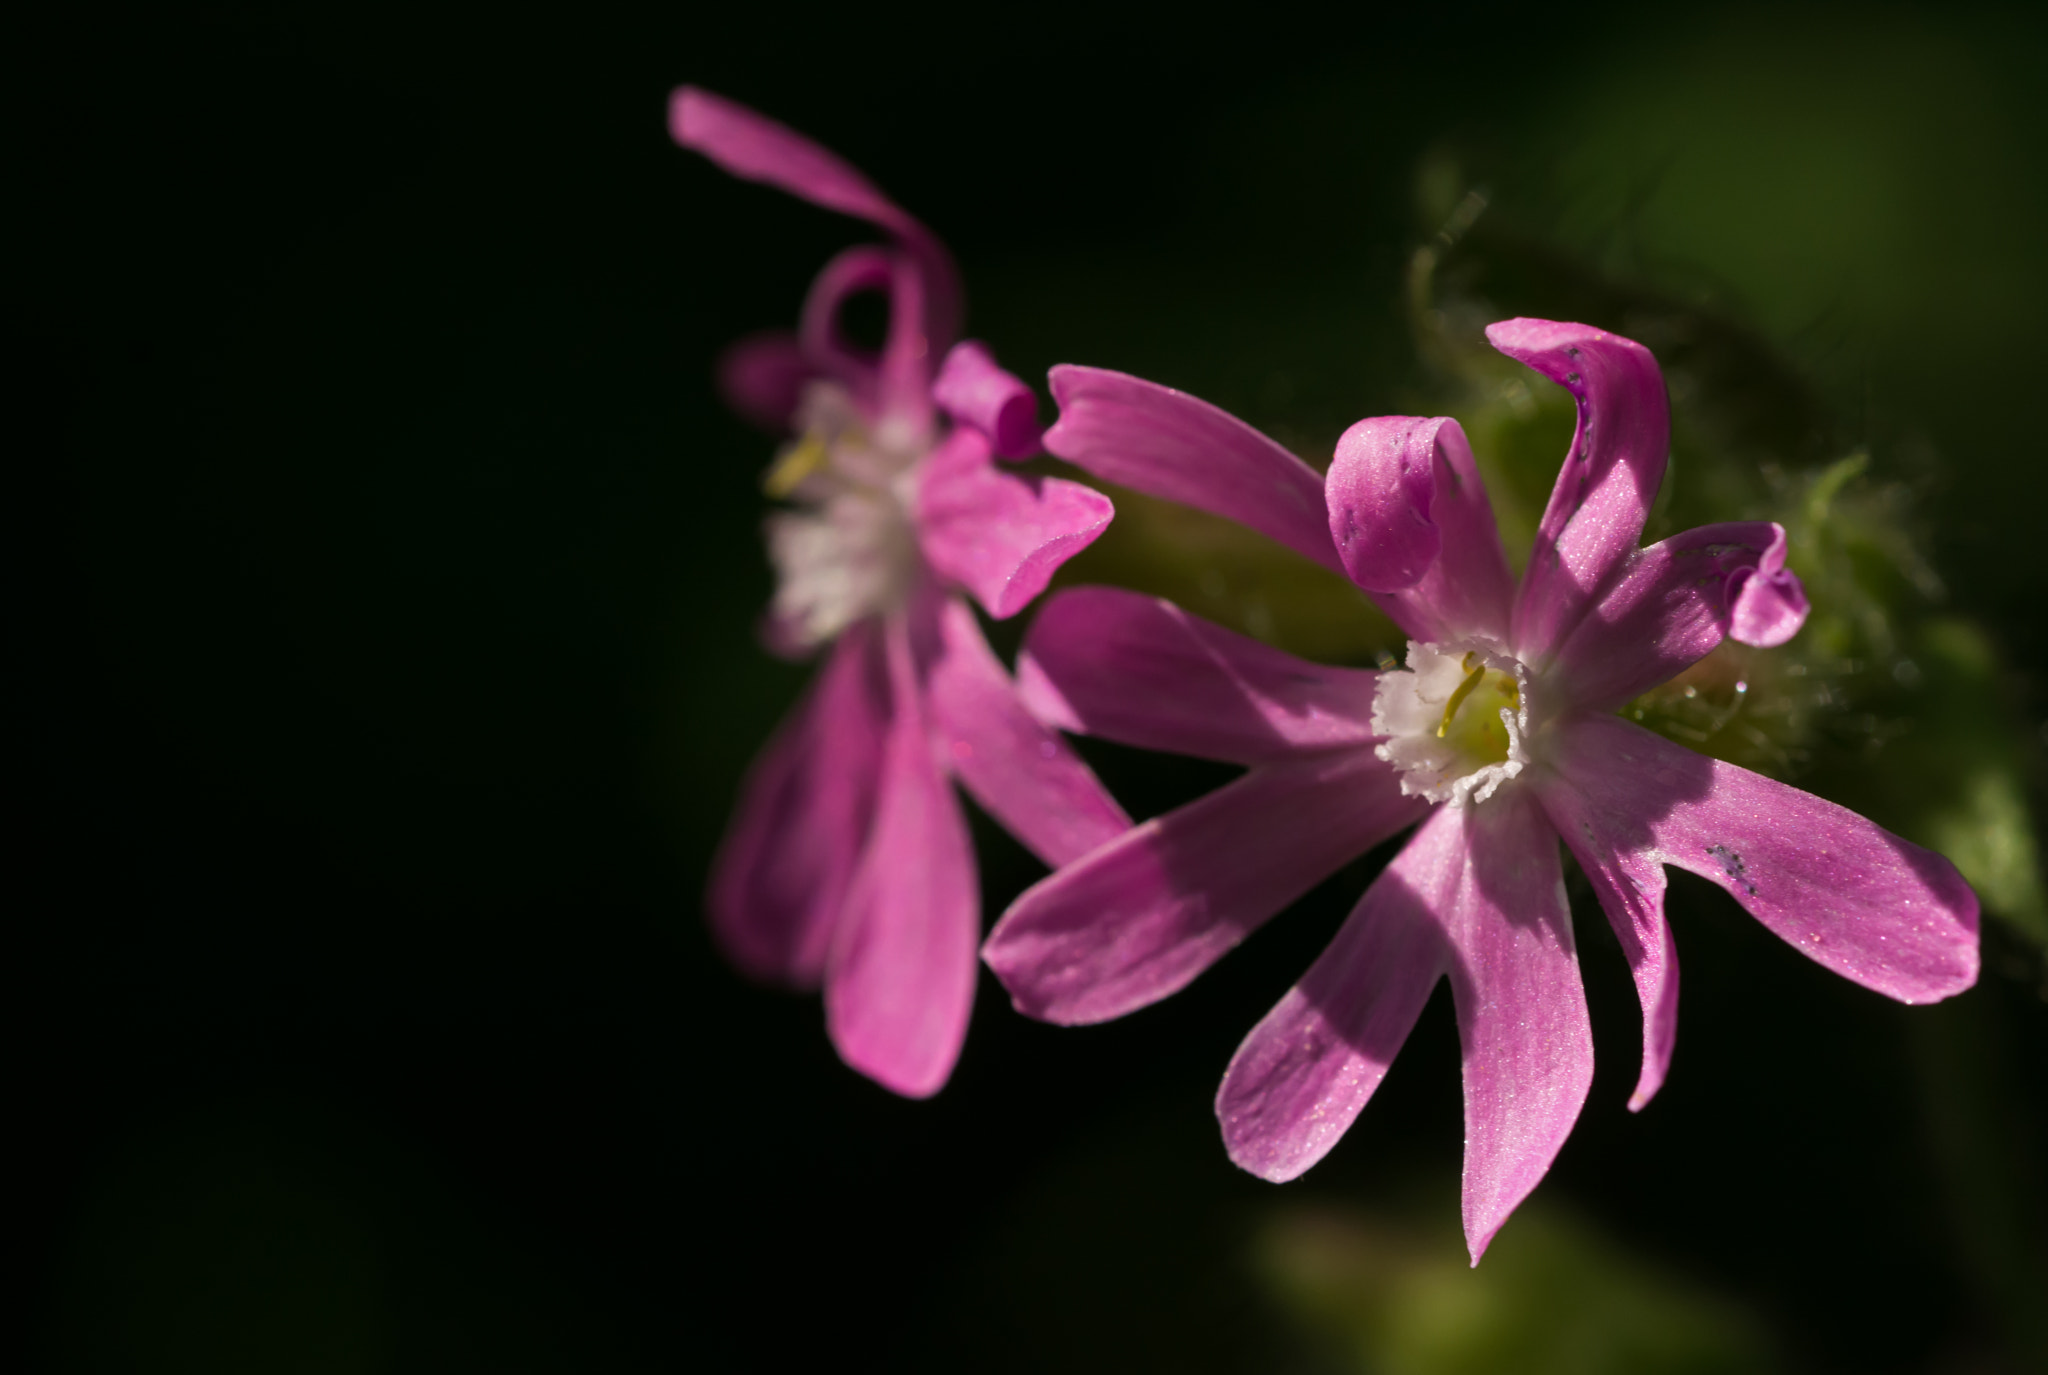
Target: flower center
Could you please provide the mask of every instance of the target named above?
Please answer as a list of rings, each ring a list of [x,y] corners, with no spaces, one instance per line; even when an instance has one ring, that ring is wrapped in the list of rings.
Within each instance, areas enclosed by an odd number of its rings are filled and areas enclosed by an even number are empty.
[[[1376,687],[1372,721],[1375,733],[1387,737],[1375,752],[1401,772],[1402,792],[1438,802],[1480,803],[1521,772],[1529,760],[1524,746],[1529,724],[1527,670],[1492,642],[1474,640],[1442,645],[1410,641],[1406,669],[1380,673]]]
[[[770,608],[771,634],[778,647],[794,653],[828,642],[861,618],[896,608],[907,598],[917,570],[917,545],[909,511],[910,483],[926,447],[921,436],[895,434],[886,423],[871,429],[851,395],[835,384],[817,381],[807,389],[798,412],[799,436],[785,447],[763,481],[767,494],[792,502],[792,507],[769,516],[765,533],[778,584]]]

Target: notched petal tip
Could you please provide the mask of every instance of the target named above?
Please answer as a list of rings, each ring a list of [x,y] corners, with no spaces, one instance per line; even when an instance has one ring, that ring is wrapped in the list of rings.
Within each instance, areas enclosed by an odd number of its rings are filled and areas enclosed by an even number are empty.
[[[957,1059],[957,1052],[951,1057],[906,1065],[886,1055],[870,1055],[860,1044],[845,1042],[828,1028],[836,1050],[847,1066],[889,1092],[908,1099],[922,1100],[934,1097],[949,1080]]]
[[[1738,642],[1765,648],[1780,646],[1790,640],[1803,625],[1810,608],[1800,580],[1787,569],[1770,574],[1761,573],[1740,575],[1742,584],[1734,600],[1730,634]]]
[[[1663,1078],[1661,1071],[1653,1074],[1650,1066],[1646,1064],[1640,1074],[1638,1083],[1627,1102],[1627,1109],[1632,1113],[1640,1113],[1652,1099],[1662,1086]]]
[[[1013,461],[1031,457],[1040,451],[1043,431],[1037,420],[1037,397],[1026,383],[998,365],[986,347],[971,339],[955,346],[947,355],[932,388],[934,401],[957,421],[975,426],[988,437],[997,456]]]
[[[668,110],[668,127],[672,140],[686,147],[694,147],[708,105],[718,104],[718,98],[698,88],[686,85],[677,88],[671,93]]]
[[[1061,414],[1044,436],[1045,449],[1103,480],[1231,520],[1275,540],[1340,574],[1344,571],[1330,538],[1322,476],[1291,452],[1240,419],[1207,402],[1170,387],[1111,370],[1062,363],[1049,370],[1049,382]]]
[[[1760,647],[1775,647],[1789,641],[1804,624],[1810,605],[1799,577],[1784,565],[1787,541],[1783,527],[1773,523],[1774,538],[1753,569],[1742,569],[1732,576],[1727,598],[1731,609],[1729,635],[1739,642]]]
[[[1648,348],[1637,342],[1587,324],[1518,317],[1488,325],[1485,332],[1490,344],[1500,352],[1526,365],[1579,394],[1585,391],[1579,368],[1575,367],[1580,351],[1590,348],[1640,355],[1652,368],[1656,366]]]
[[[1429,512],[1434,485],[1432,471],[1437,432],[1445,422],[1442,418],[1378,417],[1358,421],[1339,438],[1326,484],[1330,531],[1345,568],[1354,582],[1370,592],[1390,592],[1410,587],[1422,579],[1438,556],[1442,537]]]
[[[1223,1116],[1224,1108],[1219,1096],[1217,1107],[1219,1128],[1229,1160],[1238,1168],[1268,1183],[1286,1184],[1300,1177],[1321,1160],[1325,1152],[1276,1153],[1271,1149],[1270,1134],[1264,1129],[1248,1131]]]
[[[1000,468],[991,461],[991,441],[975,426],[962,426],[928,458],[918,482],[914,508],[921,547],[934,570],[965,589],[997,620],[1019,613],[1044,590],[1059,567],[1098,538],[1114,519],[1114,505],[1104,494],[1076,482]]]
[[[1019,700],[1033,717],[1048,727],[1076,734],[1086,734],[1086,728],[1083,719],[1054,683],[1038,660],[1031,655],[1028,646],[1018,654],[1015,670],[1015,682]]]

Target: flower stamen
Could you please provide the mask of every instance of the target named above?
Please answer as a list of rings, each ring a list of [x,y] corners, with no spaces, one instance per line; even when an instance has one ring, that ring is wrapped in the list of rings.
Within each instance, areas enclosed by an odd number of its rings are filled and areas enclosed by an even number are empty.
[[[812,429],[783,453],[771,467],[763,479],[763,489],[769,497],[779,499],[787,498],[810,476],[826,467],[830,455],[825,437],[816,429]]]
[[[1373,730],[1385,738],[1375,753],[1401,770],[1403,792],[1460,805],[1483,802],[1522,771],[1529,759],[1523,742],[1530,726],[1526,668],[1491,641],[1468,641],[1450,645],[1410,642],[1406,670],[1381,670],[1375,690]]]
[[[1461,666],[1468,671],[1468,675],[1447,700],[1436,734],[1439,739],[1445,738],[1459,707],[1480,683],[1486,674],[1486,666],[1482,663],[1474,664],[1479,657],[1476,652],[1468,652],[1463,658]]]

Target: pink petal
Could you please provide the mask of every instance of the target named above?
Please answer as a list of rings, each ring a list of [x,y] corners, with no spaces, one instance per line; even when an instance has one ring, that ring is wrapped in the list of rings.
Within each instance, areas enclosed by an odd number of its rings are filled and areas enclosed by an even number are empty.
[[[984,345],[970,339],[951,348],[933,384],[933,396],[938,405],[959,422],[973,425],[991,440],[996,455],[1008,459],[1023,459],[1039,452],[1042,431],[1037,422],[1037,398],[1028,385],[998,365]]]
[[[1061,416],[1045,437],[1046,449],[1102,479],[1230,519],[1265,534],[1336,572],[1344,571],[1328,533],[1321,476],[1287,450],[1221,409],[1178,391],[1117,372],[1063,364],[1051,370],[1050,381]]]
[[[1787,537],[1780,526],[1767,522],[1735,522],[1696,528],[1628,555],[1618,577],[1557,650],[1555,680],[1573,703],[1589,710],[1610,710],[1696,663],[1731,633],[1747,644],[1778,644],[1791,637],[1805,617],[1806,599],[1797,578],[1783,567]]]
[[[1273,1181],[1295,1178],[1327,1153],[1370,1099],[1443,972],[1450,974],[1464,1054],[1466,1114],[1465,1223],[1475,1262],[1504,1219],[1545,1173],[1578,1114],[1592,1074],[1590,1031],[1562,889],[1555,834],[1524,794],[1510,792],[1481,807],[1439,808],[1373,886],[1325,954],[1244,1042],[1227,1072],[1216,1103],[1227,1146],[1240,1166]]]
[[[830,259],[814,280],[802,308],[799,330],[800,347],[814,369],[841,381],[870,403],[876,401],[881,358],[848,341],[840,325],[841,313],[849,299],[866,291],[892,292],[897,278],[898,255],[878,246],[862,245],[844,250]]]
[[[1373,882],[1338,934],[1299,982],[1245,1038],[1226,1071],[1215,1104],[1227,1150],[1237,1165],[1271,1182],[1291,1181],[1324,1157],[1353,1122],[1379,1085],[1452,957],[1437,912],[1453,895],[1444,875],[1457,873],[1452,852],[1463,852],[1461,813],[1443,808],[1430,817],[1388,868]]]
[[[1802,584],[1795,574],[1781,566],[1773,568],[1765,561],[1751,575],[1736,574],[1729,585],[1735,590],[1729,635],[1739,642],[1762,647],[1774,647],[1788,641],[1802,626],[1810,608]]]
[[[1455,902],[1445,914],[1457,954],[1450,971],[1462,1047],[1466,1141],[1463,1189],[1465,1236],[1475,1265],[1506,1218],[1546,1174],[1582,1109],[1594,1072],[1590,1024],[1562,880],[1556,833],[1532,796],[1517,789],[1468,811],[1468,848]]]
[[[1330,531],[1348,573],[1414,639],[1441,642],[1476,633],[1503,640],[1507,632],[1514,585],[1499,540],[1488,498],[1463,430],[1455,420],[1384,417],[1359,421],[1340,438],[1325,485]]]
[[[1662,908],[1667,885],[1663,864],[1650,853],[1616,850],[1600,843],[1582,794],[1540,773],[1535,776],[1542,806],[1590,881],[1629,964],[1643,1013],[1643,1050],[1638,1082],[1629,1100],[1630,1111],[1640,1111],[1659,1090],[1666,1077],[1675,1045],[1679,984],[1675,942]]]
[[[920,322],[925,321],[930,290],[929,274],[915,257],[899,253],[892,256],[889,324],[881,358],[879,403],[888,417],[900,423],[907,421],[922,433],[930,427],[933,415],[932,372],[935,347],[943,347],[948,336],[941,336],[936,345]]]
[[[876,784],[889,717],[887,681],[874,623],[857,624],[840,637],[806,695],[760,755],[746,781],[713,867],[707,904],[712,930],[731,960],[756,978],[813,987],[821,979],[827,951],[873,814]]]
[[[925,1098],[942,1087],[956,1062],[969,1020],[976,976],[975,946],[979,931],[978,883],[964,815],[934,755],[904,626],[895,620],[889,626],[887,654],[895,710],[884,751],[873,827],[845,901],[845,912],[831,948],[825,993],[828,1031],[845,1063],[899,1094]]]
[[[1905,1003],[1925,1003],[1951,996],[1973,985],[1978,971],[1978,900],[1950,862],[1833,803],[1720,761],[1703,757],[1616,717],[1589,716],[1555,723],[1554,782],[1543,786],[1543,800],[1563,831],[1573,827],[1588,851],[1604,852],[1624,880],[1642,878],[1656,865],[1671,864],[1716,882],[1772,931],[1829,970]],[[1638,884],[1645,902],[1654,900],[1662,886]]]
[[[1513,644],[1521,658],[1542,661],[1567,635],[1623,559],[1635,550],[1664,471],[1669,447],[1668,407],[1660,372],[1650,352],[1637,343],[1584,325],[1516,318],[1489,326],[1486,334],[1496,348],[1568,388],[1578,403],[1577,429],[1538,531],[1514,613]]]
[[[940,656],[929,672],[928,691],[937,738],[955,776],[992,816],[1043,860],[1055,867],[1076,859],[1130,828],[1130,819],[1058,733],[1027,712],[1011,680],[987,644],[969,606],[952,596],[939,609]]]
[[[1214,625],[1160,599],[1107,587],[1079,587],[1056,593],[1036,615],[1018,660],[1019,691],[1038,717],[1066,729],[1144,748],[1247,764],[1276,760],[1298,751],[1367,744],[1372,740],[1371,717],[1376,674],[1313,664]]]
[[[918,257],[929,285],[925,330],[940,348],[957,336],[960,294],[957,273],[947,252],[923,225],[898,207],[851,165],[806,137],[739,104],[694,87],[684,86],[672,92],[669,110],[669,133],[678,144],[702,153],[732,175],[767,184],[834,211],[870,221],[894,234]]]
[[[684,85],[671,94],[669,113],[670,134],[678,144],[704,154],[733,176],[766,183],[828,209],[870,221],[908,238],[922,228],[852,166],[806,137],[739,104],[697,88]]]
[[[1401,795],[1391,769],[1365,749],[1333,751],[1260,767],[1214,793],[1135,828],[1027,890],[998,923],[982,953],[1023,1013],[1060,1024],[1093,1023],[1118,1017],[1181,989],[1244,937],[1332,872],[1422,815],[1423,804]]]
[[[723,350],[717,365],[718,385],[727,404],[749,421],[776,434],[788,432],[804,384],[815,371],[795,336],[783,330],[749,335]]]
[[[1015,615],[1042,592],[1055,571],[1104,532],[1115,512],[1109,498],[1076,482],[1000,469],[992,460],[988,439],[975,427],[961,426],[928,457],[917,482],[916,511],[919,539],[927,560],[942,575],[966,588],[995,618]]]

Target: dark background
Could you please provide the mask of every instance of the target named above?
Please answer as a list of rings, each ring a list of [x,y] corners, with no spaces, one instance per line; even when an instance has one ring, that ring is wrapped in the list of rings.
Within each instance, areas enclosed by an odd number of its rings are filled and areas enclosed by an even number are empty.
[[[1663,258],[1778,340],[1858,425],[1919,436],[1939,460],[1926,513],[1957,603],[1993,628],[2022,718],[2044,720],[2042,388],[2034,325],[2048,299],[2041,29],[2015,12],[1856,9],[1542,16],[1501,7],[1238,13],[1225,23],[1104,6],[905,12],[679,5],[656,14],[320,7],[44,16],[9,39],[9,599],[17,1167],[9,1216],[26,1260],[12,1366],[45,1370],[1320,1369],[1248,1272],[1246,1241],[1281,1195],[1452,1220],[1460,1133],[1454,1027],[1434,1005],[1360,1127],[1291,1193],[1240,1176],[1217,1146],[1208,1100],[1235,1043],[1307,963],[1382,856],[1360,863],[1167,1006],[1085,1033],[1023,1022],[988,981],[959,1074],[934,1102],[896,1101],[837,1064],[815,1001],[752,989],[721,964],[701,928],[697,892],[740,770],[802,681],[751,641],[767,584],[757,481],[773,443],[724,415],[708,382],[716,349],[748,329],[787,324],[823,258],[865,230],[718,173],[665,138],[666,92],[686,79],[748,102],[840,149],[957,249],[970,287],[970,328],[1026,377],[1063,358],[1127,368],[1312,433],[1397,405],[1418,374],[1398,305],[1420,160],[1449,140],[1501,170],[1499,200],[1589,259],[1605,253],[1598,186],[1645,187],[1614,149],[1631,116],[1718,131],[1666,223],[1706,226]],[[1662,1098],[1628,1115],[1639,1023],[1621,959],[1598,922],[1580,923],[1601,1064],[1585,1117],[1542,1191],[1642,1258],[1753,1311],[1794,1368],[1824,1371],[2023,1369],[1998,1286],[2015,1278],[1972,1217],[2037,1218],[2045,1017],[2020,948],[1966,1000],[1930,1012],[1897,1008],[1794,957],[1717,896],[1679,881],[1675,903],[1687,974],[1683,1048]],[[1202,773],[1102,750],[1103,773],[1144,814],[1207,784]],[[982,825],[990,910],[1035,876],[1027,857]]]

